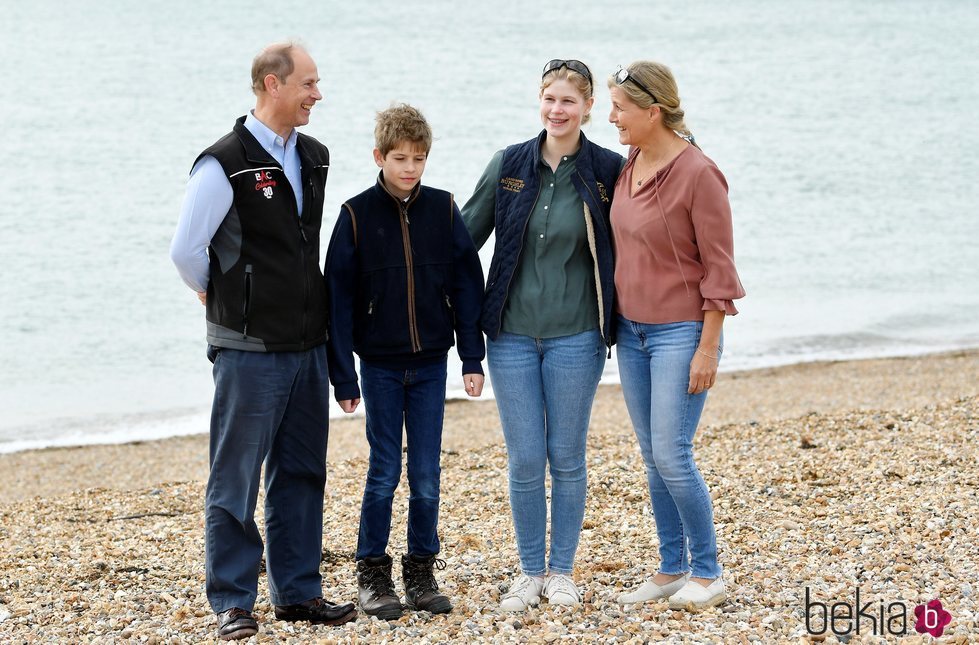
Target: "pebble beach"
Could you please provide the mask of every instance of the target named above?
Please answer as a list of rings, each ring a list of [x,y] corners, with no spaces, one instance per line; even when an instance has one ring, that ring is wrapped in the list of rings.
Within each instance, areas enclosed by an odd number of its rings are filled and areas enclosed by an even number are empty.
[[[641,461],[618,385],[602,385],[595,403],[589,439],[589,500],[574,574],[585,598],[578,609],[542,606],[522,614],[505,614],[496,610],[504,584],[517,572],[517,559],[508,503],[505,451],[494,401],[449,402],[446,411],[440,532],[445,569],[438,578],[456,606],[449,616],[409,613],[393,623],[365,617],[339,628],[275,621],[263,573],[255,609],[261,631],[247,643],[511,643],[779,642],[923,643],[935,640],[916,631],[915,607],[937,599],[951,618],[939,642],[979,643],[979,350],[930,356],[819,363],[719,374],[695,441],[698,462],[714,499],[719,552],[728,590],[727,603],[698,613],[670,611],[665,602],[621,606],[615,597],[657,571],[657,543]],[[0,643],[195,643],[215,641],[215,621],[204,596],[203,496],[207,473],[207,436],[202,435],[131,444],[51,449],[0,455]],[[326,596],[334,601],[356,599],[353,555],[368,452],[361,416],[331,422],[322,569]],[[404,553],[407,485],[403,479],[395,504],[390,553]]]

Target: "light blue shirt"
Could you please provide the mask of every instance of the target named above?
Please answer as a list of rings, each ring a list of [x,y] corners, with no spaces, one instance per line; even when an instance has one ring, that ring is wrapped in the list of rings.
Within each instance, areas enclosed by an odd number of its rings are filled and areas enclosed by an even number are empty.
[[[170,256],[184,282],[192,289],[198,292],[206,291],[209,278],[209,264],[207,250],[211,240],[231,208],[233,201],[233,191],[227,176],[217,159],[207,154],[197,162],[192,170],[178,221],[177,228],[170,247]],[[266,151],[281,165],[295,196],[298,213],[302,213],[303,201],[300,159],[296,145],[298,134],[294,127],[287,140],[281,137],[256,118],[252,112],[246,116],[244,125]]]

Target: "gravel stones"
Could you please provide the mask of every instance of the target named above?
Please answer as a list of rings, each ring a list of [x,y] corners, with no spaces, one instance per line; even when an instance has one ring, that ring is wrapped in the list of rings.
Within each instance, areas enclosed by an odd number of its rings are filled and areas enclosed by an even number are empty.
[[[698,460],[714,498],[719,551],[730,598],[725,605],[695,614],[668,610],[665,602],[620,606],[614,598],[655,572],[657,539],[648,508],[645,475],[624,407],[613,388],[603,388],[596,406],[589,443],[589,495],[575,573],[586,602],[577,609],[543,606],[518,615],[497,612],[501,585],[516,573],[517,562],[506,488],[506,460],[502,442],[449,449],[443,456],[442,555],[449,565],[438,579],[457,609],[445,617],[412,612],[391,623],[365,617],[339,628],[275,621],[262,573],[256,612],[261,627],[255,642],[306,643],[493,643],[798,642],[808,640],[806,603],[853,603],[856,590],[874,613],[882,604],[903,603],[910,615],[904,642],[925,642],[914,630],[913,606],[938,598],[952,617],[942,642],[977,642],[979,631],[975,586],[979,576],[979,458],[979,395],[952,395],[931,405],[835,408],[789,416],[730,417],[701,429],[696,441]],[[0,643],[101,642],[190,643],[214,640],[215,622],[203,592],[203,480],[190,478],[133,488],[88,488],[3,503],[0,516]],[[322,571],[327,598],[347,601],[356,597],[353,555],[366,462],[361,455],[340,461],[331,444]],[[459,435],[495,421],[479,405],[451,407],[464,410],[447,425],[447,434]],[[407,485],[403,480],[395,504],[390,552],[404,553]],[[828,642],[894,642],[870,633],[870,619],[863,619],[860,635],[825,635]],[[142,465],[126,459],[94,481],[107,485],[127,478],[116,472]],[[40,452],[20,454],[18,464],[30,466]],[[821,621],[818,607],[810,606],[809,627]],[[78,461],[93,453],[85,449],[73,452]],[[975,369],[977,355],[959,359]],[[914,387],[928,391],[932,385],[915,381]]]

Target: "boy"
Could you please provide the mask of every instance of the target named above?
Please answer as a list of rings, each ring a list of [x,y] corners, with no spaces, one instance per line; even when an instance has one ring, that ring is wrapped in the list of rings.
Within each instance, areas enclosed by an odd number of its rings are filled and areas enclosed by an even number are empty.
[[[343,204],[331,239],[325,268],[331,325],[328,347],[329,374],[341,409],[350,414],[361,400],[352,352],[359,355],[370,454],[356,554],[359,601],[364,612],[385,619],[398,619],[403,610],[391,577],[392,559],[386,552],[390,530],[393,495],[400,481],[402,458],[402,423],[406,431],[409,496],[407,540],[408,552],[401,560],[407,607],[437,613],[451,612],[451,601],[439,592],[432,566],[444,567],[444,561],[435,559],[440,549],[437,532],[441,440],[445,398],[447,353],[456,335],[466,393],[473,398],[482,394],[485,346],[478,324],[484,280],[477,252],[450,193],[419,185],[433,138],[430,127],[418,110],[404,103],[379,113],[376,118],[374,160],[381,170],[375,185]]]

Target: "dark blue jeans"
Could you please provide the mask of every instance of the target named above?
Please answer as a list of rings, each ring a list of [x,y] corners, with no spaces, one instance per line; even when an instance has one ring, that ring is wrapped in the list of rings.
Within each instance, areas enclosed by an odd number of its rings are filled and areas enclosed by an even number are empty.
[[[252,352],[210,348],[215,386],[210,435],[210,470],[205,503],[206,591],[211,608],[217,613],[233,607],[253,609],[263,545],[254,517],[262,466],[265,462],[265,534],[267,542],[266,564],[271,602],[277,605],[296,604],[322,595],[320,570],[328,424],[328,383],[325,345],[303,352]]]
[[[400,481],[402,464],[402,427],[407,437],[407,477],[410,491],[408,509],[407,544],[409,554],[424,556],[439,553],[437,529],[440,492],[440,457],[446,382],[446,360],[410,370],[386,369],[361,361],[361,386],[366,414],[366,431],[370,449],[369,466],[363,500],[356,558],[377,557],[386,553],[390,533],[393,497]]]

